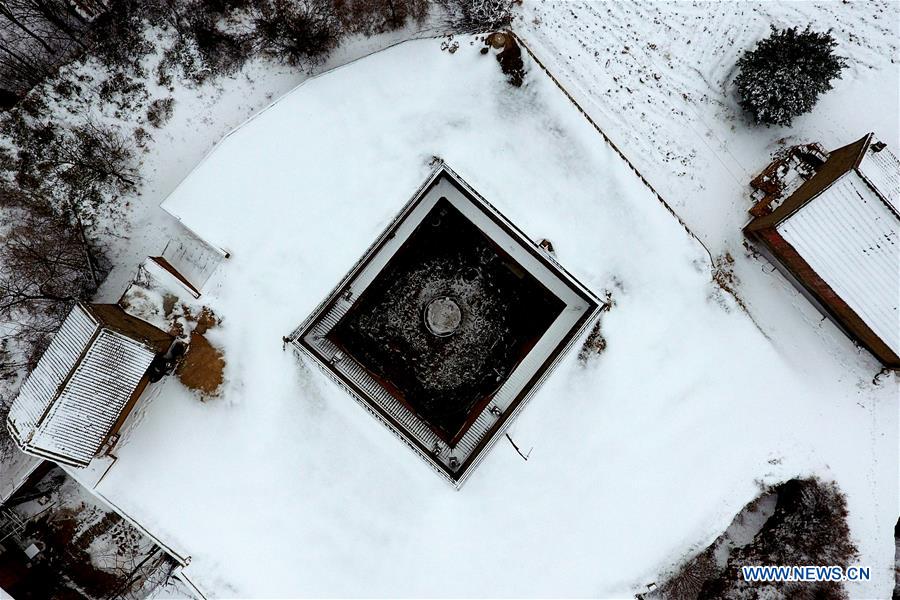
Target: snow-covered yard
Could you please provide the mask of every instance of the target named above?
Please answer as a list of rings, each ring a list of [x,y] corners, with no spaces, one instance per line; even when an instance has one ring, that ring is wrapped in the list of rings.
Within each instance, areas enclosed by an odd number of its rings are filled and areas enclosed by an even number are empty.
[[[133,427],[117,449],[118,460],[96,489],[191,560],[186,572],[211,595],[544,595],[630,596],[720,533],[760,486],[806,472],[837,479],[849,496],[851,527],[874,581],[849,590],[860,597],[888,595],[893,580],[892,527],[896,514],[896,413],[894,381],[873,386],[874,360],[824,343],[813,344],[818,368],[764,335],[710,279],[708,257],[535,64],[521,90],[508,86],[493,59],[478,54],[479,41],[462,37],[457,53],[443,52],[438,40],[407,43],[308,82],[232,135],[181,184],[164,206],[232,256],[209,281],[204,298],[224,320],[209,339],[225,352],[225,381],[220,397],[202,403],[173,377],[137,409]],[[617,306],[603,318],[608,350],[585,367],[568,355],[510,430],[519,447],[534,448],[525,463],[510,445],[496,446],[459,494],[445,485],[332,383],[285,351],[280,342],[324,297],[427,175],[430,157],[439,155],[531,237],[552,239],[560,261],[596,291],[611,289]]]
[[[896,2],[789,2],[694,3],[682,2],[628,3],[555,2],[525,3],[519,33],[547,66],[716,256],[732,255],[739,292],[755,321],[784,353],[811,373],[823,369],[820,356],[825,349],[832,361],[866,373],[879,368],[865,351],[857,348],[798,293],[764,259],[748,257],[741,228],[749,219],[750,195],[749,181],[767,164],[774,152],[795,143],[818,142],[830,150],[852,142],[873,130],[896,154],[900,137],[900,69],[897,65],[900,10]],[[831,29],[838,43],[837,53],[848,57],[848,69],[811,113],[797,118],[791,127],[752,126],[738,107],[733,84],[738,56],[767,34],[770,27],[807,26],[822,31]]]
[[[847,586],[853,598],[889,597],[894,581],[893,527],[898,515],[898,384],[896,374],[874,379],[879,363],[845,337],[764,261],[746,252],[741,231],[750,204],[748,182],[781,146],[813,140],[833,149],[872,131],[898,152],[898,4],[874,3],[621,3],[525,2],[513,28],[717,258],[729,252],[743,309],[711,282],[709,258],[533,61],[526,57],[527,81],[520,90],[507,85],[493,57],[479,55],[480,39],[460,38],[456,53],[442,52],[440,40],[408,42],[309,81],[263,113],[259,110],[306,79],[305,74],[255,59],[235,75],[199,86],[176,81],[175,91],[150,87],[150,97],[174,96],[174,118],[152,133],[141,171],[145,181],[129,207],[126,237],[110,239],[115,268],[101,289],[100,301],[116,301],[143,258],[186,235],[164,206],[202,236],[232,253],[205,287],[202,300],[223,320],[207,337],[225,354],[225,380],[219,396],[203,402],[173,376],[152,387],[130,419],[114,463],[96,490],[182,556],[192,557],[185,573],[209,596],[632,596],[711,543],[763,486],[804,474],[835,480],[848,497],[850,531],[874,580]],[[460,493],[451,489],[329,380],[281,346],[281,340],[324,298],[427,176],[432,155],[441,157],[530,237],[551,239],[560,262],[596,292],[611,291],[616,306],[602,318],[607,351],[583,367],[571,351],[509,430],[517,445],[531,452],[526,463],[506,441],[491,451]],[[738,54],[766,34],[769,24],[832,29],[851,66],[814,111],[787,128],[753,128],[739,112],[731,83]],[[325,71],[418,33],[410,29],[342,45],[317,71]],[[216,141],[252,114],[256,117],[200,162]],[[133,128],[136,121],[108,113],[101,120]],[[98,109],[75,104],[72,113]]]
[[[811,472],[836,479],[849,498],[851,528],[860,546],[887,560],[892,552],[892,529],[898,513],[898,391],[896,375],[884,378],[874,387],[871,380],[880,367],[864,350],[857,348],[763,259],[746,253],[741,228],[748,219],[749,182],[777,150],[791,144],[818,141],[831,150],[874,130],[896,154],[900,137],[900,70],[897,65],[900,9],[894,2],[841,3],[793,2],[693,3],[525,3],[519,34],[716,256],[731,254],[738,293],[781,362],[805,380],[820,405],[797,422],[793,451],[773,446],[780,474]],[[806,26],[831,31],[839,42],[838,53],[848,57],[849,69],[812,112],[797,119],[791,127],[753,127],[739,109],[733,86],[737,56],[767,34],[769,26]],[[855,597],[879,597],[890,593],[887,580],[882,588],[849,590]],[[860,413],[851,423],[833,415],[829,406]],[[843,467],[825,455],[828,450],[843,455]],[[779,385],[766,366],[760,372],[775,388]],[[810,458],[798,461],[795,453],[806,444]]]

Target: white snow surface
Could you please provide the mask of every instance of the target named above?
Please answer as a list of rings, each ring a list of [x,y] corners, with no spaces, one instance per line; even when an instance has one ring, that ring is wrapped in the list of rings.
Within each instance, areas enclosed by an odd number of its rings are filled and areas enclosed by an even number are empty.
[[[900,219],[855,171],[851,171],[778,225],[777,230],[813,269],[895,354],[900,355],[900,241]]]
[[[878,190],[896,212],[900,213],[900,162],[897,158],[889,149],[885,148],[875,153],[870,145],[857,168],[861,176]]]
[[[829,321],[764,258],[747,248],[741,230],[752,202],[748,182],[770,162],[774,153],[796,143],[820,142],[826,149],[840,148],[873,130],[896,156],[900,137],[900,68],[897,63],[900,4],[890,0],[843,2],[576,2],[551,0],[523,3],[523,15],[513,26],[554,74],[716,256],[734,258],[728,273],[750,315],[777,353],[780,363],[805,381],[818,398],[796,421],[797,449],[811,443],[823,462],[812,470],[824,478],[835,479],[848,498],[849,523],[863,558],[879,565],[876,582],[846,586],[852,598],[889,598],[892,586],[883,561],[893,553],[891,539],[898,512],[898,377],[882,376],[872,385],[880,364]],[[734,82],[738,57],[768,34],[771,24],[779,28],[809,25],[817,31],[831,31],[838,43],[837,53],[848,57],[848,67],[812,111],[796,119],[790,127],[754,127],[738,105]],[[775,477],[805,472],[810,464],[780,443],[772,443]],[[792,418],[770,398],[757,398],[748,402],[748,410],[775,410],[774,418]],[[681,547],[660,568],[669,572],[681,562]],[[760,362],[760,377],[770,378],[772,389],[783,383]],[[843,422],[840,414],[853,409],[870,412]],[[724,398],[734,398],[742,383],[724,389]],[[696,552],[706,545],[698,539],[688,552]],[[747,346],[747,361],[754,361],[755,348]],[[728,371],[731,366],[713,361],[714,368]],[[841,460],[823,459],[843,452]]]
[[[75,367],[99,326],[97,320],[80,305],[75,305],[63,322],[36,366],[23,384],[16,399],[9,412],[9,422],[15,426],[23,440],[29,441],[52,402],[59,396],[60,388]]]
[[[686,556],[712,541],[764,484],[813,473],[837,481],[848,494],[851,530],[874,580],[849,589],[857,597],[888,597],[893,583],[893,526],[897,512],[896,381],[873,385],[874,361],[812,347],[816,370],[765,335],[710,282],[708,257],[530,59],[527,83],[521,90],[508,86],[495,61],[463,38],[456,54],[441,52],[439,39],[406,43],[308,81],[226,139],[174,192],[164,206],[201,235],[232,254],[205,285],[203,298],[224,321],[207,334],[228,362],[221,397],[202,402],[173,377],[153,386],[134,414],[135,424],[116,448],[117,460],[96,489],[178,552],[191,555],[187,576],[213,597],[358,596],[630,596]],[[602,321],[608,349],[584,368],[570,351],[509,430],[517,445],[533,449],[526,463],[508,443],[493,448],[460,492],[454,491],[326,377],[282,348],[281,341],[330,291],[427,176],[430,157],[438,155],[528,235],[552,240],[561,263],[594,291],[612,290],[617,304]]]

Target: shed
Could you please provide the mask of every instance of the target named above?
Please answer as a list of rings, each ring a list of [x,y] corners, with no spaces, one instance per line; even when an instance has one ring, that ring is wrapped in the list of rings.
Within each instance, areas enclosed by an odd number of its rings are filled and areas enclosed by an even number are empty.
[[[805,296],[853,339],[867,349],[887,367],[900,368],[900,218],[900,161],[870,133],[856,141],[831,152],[822,166],[771,213],[751,220],[744,228],[745,234],[759,245],[762,251]]]
[[[155,361],[158,366],[175,338],[152,325],[128,314],[119,305],[78,303],[73,307],[35,368],[23,384],[10,409],[7,425],[12,437],[24,452],[73,466],[85,466],[98,454],[105,443],[117,430],[156,371],[150,367]]]

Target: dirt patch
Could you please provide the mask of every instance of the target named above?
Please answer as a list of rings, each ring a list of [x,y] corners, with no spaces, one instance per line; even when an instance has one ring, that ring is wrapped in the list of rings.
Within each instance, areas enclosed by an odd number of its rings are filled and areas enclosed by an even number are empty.
[[[196,325],[193,331],[199,334],[205,334],[210,329],[218,325],[220,321],[209,307],[204,306],[201,310],[196,319]]]
[[[716,257],[713,264],[713,279],[719,287],[735,296],[735,289],[739,282],[734,272],[734,265],[735,261],[730,252],[726,252]]]
[[[747,307],[738,292],[740,281],[734,273],[735,260],[729,251],[714,258],[712,268],[712,275],[713,281],[717,287],[731,296],[742,311],[749,315]],[[720,304],[727,308],[725,304],[720,301]]]
[[[217,349],[196,329],[191,334],[188,350],[183,360],[176,370],[176,374],[184,385],[209,397],[217,395],[219,388],[222,383],[225,363],[222,353]]]
[[[177,296],[168,293],[163,296],[163,310],[165,318],[169,318],[172,316],[175,306],[178,301]]]
[[[143,288],[133,285],[121,302],[122,306],[127,306],[133,314],[145,319],[158,322],[161,316],[165,324],[160,325],[178,339],[179,350],[171,358],[176,364],[175,373],[184,385],[199,392],[204,398],[216,396],[222,381],[225,362],[222,352],[211,344],[207,336],[208,332],[219,325],[222,321],[210,307],[191,305],[181,301],[176,295],[151,288]],[[186,345],[187,351],[181,356]]]

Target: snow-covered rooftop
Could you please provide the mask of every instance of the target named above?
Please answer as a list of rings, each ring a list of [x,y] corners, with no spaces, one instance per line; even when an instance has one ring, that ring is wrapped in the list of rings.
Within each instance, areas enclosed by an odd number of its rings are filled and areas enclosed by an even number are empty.
[[[900,355],[900,224],[900,218],[855,171],[851,171],[778,225],[778,232],[834,291],[896,355]]]
[[[900,161],[885,144],[873,140],[866,150],[857,168],[859,174],[874,187],[899,215],[900,213]]]
[[[836,401],[822,399],[736,307],[710,283],[708,257],[558,89],[529,59],[524,87],[510,87],[492,55],[481,56],[477,39],[462,37],[456,53],[441,51],[439,39],[405,43],[309,81],[225,139],[167,200],[164,207],[213,245],[231,254],[204,286],[200,302],[210,304],[223,322],[205,335],[223,352],[226,368],[220,396],[203,401],[174,378],[167,378],[141,399],[116,450],[116,461],[94,489],[181,555],[192,557],[184,573],[214,596],[626,596],[704,541],[714,539],[744,504],[758,494],[757,481],[777,481],[800,472],[831,470],[846,481],[869,481],[852,451],[842,444],[820,445],[823,429],[871,420],[834,381]],[[531,238],[551,240],[561,263],[592,290],[610,290],[616,306],[602,318],[606,352],[584,365],[568,353],[508,431],[527,461],[509,443],[496,446],[459,492],[437,479],[327,378],[283,349],[282,338],[317,307],[428,175],[433,156],[439,156]],[[851,497],[851,525],[881,590],[894,575],[879,551],[893,540],[882,526],[893,507],[868,492]],[[834,435],[861,445],[854,426]]]

